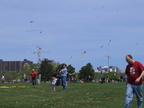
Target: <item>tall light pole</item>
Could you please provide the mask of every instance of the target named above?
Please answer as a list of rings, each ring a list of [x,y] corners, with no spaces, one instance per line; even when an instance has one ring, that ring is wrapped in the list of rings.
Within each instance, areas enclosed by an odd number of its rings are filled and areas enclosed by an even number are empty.
[[[38,65],[42,64],[41,63],[41,53],[49,53],[47,51],[43,52],[42,51],[41,52],[42,48],[38,46],[35,46],[38,48],[37,52],[32,52],[35,54],[37,53],[38,55]]]
[[[109,71],[109,59],[112,58],[108,55],[106,56],[108,60],[108,73]]]
[[[41,61],[40,56],[41,50],[42,48],[38,46],[35,46],[39,49],[38,50],[37,52],[33,52],[34,54],[37,53],[38,55],[38,65],[40,65]]]

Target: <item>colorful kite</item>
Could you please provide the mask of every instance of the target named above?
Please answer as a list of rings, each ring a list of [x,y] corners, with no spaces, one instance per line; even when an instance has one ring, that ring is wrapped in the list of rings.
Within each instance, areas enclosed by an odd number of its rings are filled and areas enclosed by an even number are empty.
[[[84,54],[86,54],[86,51],[84,51]]]
[[[73,58],[71,55],[70,58]]]
[[[88,51],[84,51],[82,54],[83,57],[87,52]]]

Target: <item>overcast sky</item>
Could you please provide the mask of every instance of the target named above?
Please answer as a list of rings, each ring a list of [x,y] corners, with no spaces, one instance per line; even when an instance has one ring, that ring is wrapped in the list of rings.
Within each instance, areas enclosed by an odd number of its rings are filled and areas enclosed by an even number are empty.
[[[23,59],[27,59],[37,64],[38,60],[37,54],[32,53],[37,52],[38,48],[36,46],[42,47],[41,59],[47,58],[56,62],[70,64],[77,69],[75,71],[79,71],[81,67],[85,65],[90,62],[95,70],[99,66],[104,66],[108,65],[108,59],[106,56],[110,55],[109,64],[118,67],[123,70],[127,64],[125,61],[125,55],[132,54],[134,59],[139,61],[144,64],[144,0],[0,0],[0,58],[6,61],[23,61]],[[86,51],[86,53],[83,52]]]

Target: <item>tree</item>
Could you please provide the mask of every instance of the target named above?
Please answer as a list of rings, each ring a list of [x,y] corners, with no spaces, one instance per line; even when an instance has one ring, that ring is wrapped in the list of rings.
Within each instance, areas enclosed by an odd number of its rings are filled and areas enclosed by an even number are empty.
[[[52,62],[51,64],[53,67],[55,72],[57,69],[57,67],[61,64],[57,62]]]
[[[74,81],[75,81],[75,68],[72,66],[70,65],[69,64],[67,68],[68,70],[67,80]]]
[[[86,81],[92,81],[94,77],[94,70],[91,64],[89,63],[85,66],[83,66],[79,72],[79,79]]]
[[[21,68],[21,72],[22,74],[26,74],[29,75],[33,68],[34,69],[36,70],[34,71],[38,71],[38,68],[36,68],[37,66],[37,64],[29,64],[31,65],[27,64],[22,67]]]
[[[53,76],[54,70],[53,66],[50,62],[49,64],[47,59],[46,59],[44,60],[43,60],[40,66],[39,70],[39,74],[41,74],[41,80],[43,81],[47,81],[51,80],[52,74]]]
[[[73,66],[69,65],[67,66],[68,72],[69,73],[75,73],[75,68]]]
[[[119,73],[115,72],[110,72],[109,75],[110,80],[119,80],[120,76]]]

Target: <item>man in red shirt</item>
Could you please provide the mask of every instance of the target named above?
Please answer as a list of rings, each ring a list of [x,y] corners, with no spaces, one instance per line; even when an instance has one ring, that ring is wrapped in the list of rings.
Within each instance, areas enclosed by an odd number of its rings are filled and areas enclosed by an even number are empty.
[[[32,71],[30,74],[32,78],[32,85],[34,85],[35,87],[36,83],[36,77],[37,73],[33,68]]]
[[[137,100],[138,108],[142,108],[143,97],[142,94],[142,78],[144,75],[144,69],[143,65],[139,62],[134,60],[132,56],[131,55],[127,55],[126,58],[126,60],[128,64],[126,67],[125,73],[127,76],[127,81],[126,90],[126,94],[124,108],[130,108],[130,105],[132,101],[134,93],[136,94]]]

